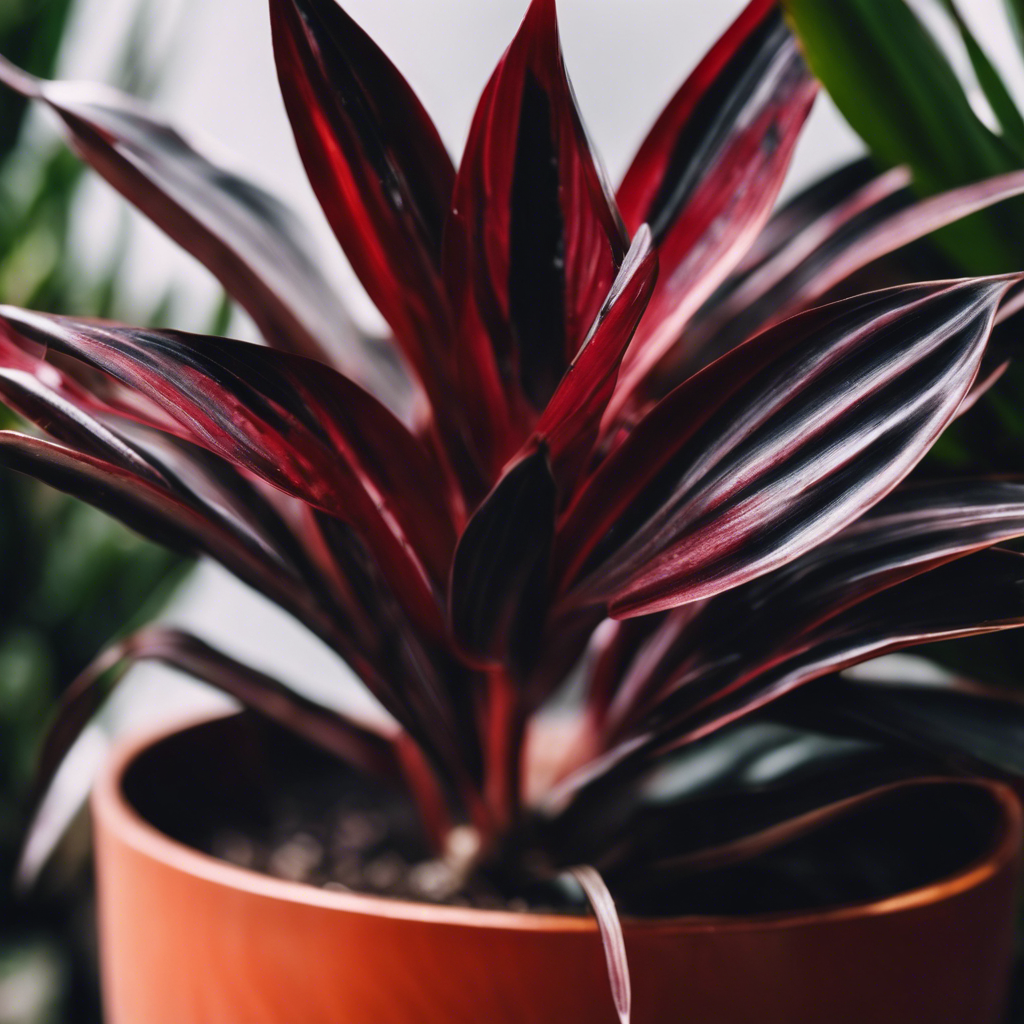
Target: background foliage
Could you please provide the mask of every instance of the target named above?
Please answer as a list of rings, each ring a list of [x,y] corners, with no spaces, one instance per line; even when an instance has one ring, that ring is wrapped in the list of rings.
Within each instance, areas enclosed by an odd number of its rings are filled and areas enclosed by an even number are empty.
[[[100,513],[15,473],[0,471],[0,877],[11,879],[35,750],[59,691],[112,637],[139,624],[161,608],[190,567],[190,563],[137,537]],[[116,246],[106,266],[84,268],[71,253],[68,241],[83,172],[81,163],[52,134],[26,129],[26,101],[9,90],[0,91],[0,300],[50,311],[165,321],[173,306],[171,293],[151,311],[127,310],[118,283],[123,246]],[[100,1019],[89,937],[88,874],[80,864],[54,890],[28,903],[14,903],[9,884],[0,885],[0,1023],[41,1024],[49,1021],[86,1022]],[[5,0],[0,6],[0,51],[37,75],[52,75],[72,13],[73,0]],[[159,64],[141,53],[142,20],[124,45],[119,85],[144,94],[152,89]],[[10,418],[0,406],[0,421]]]

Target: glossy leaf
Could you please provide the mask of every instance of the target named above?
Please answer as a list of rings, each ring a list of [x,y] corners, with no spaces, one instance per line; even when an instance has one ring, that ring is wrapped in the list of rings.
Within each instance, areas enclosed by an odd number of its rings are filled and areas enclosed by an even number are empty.
[[[370,687],[387,710],[400,721],[438,767],[460,785],[478,766],[478,750],[468,722],[476,680],[472,671],[460,663],[435,630],[423,630],[395,597],[393,584],[357,532],[336,517],[311,511],[310,540],[318,563],[333,575],[339,602],[355,624],[357,649],[363,652],[377,670]]]
[[[13,431],[1,431],[0,436],[0,462],[9,467],[27,473],[58,489],[88,501],[150,539],[187,553],[207,553],[221,561],[243,579],[296,611],[309,612],[305,602],[295,605],[295,583],[286,565],[256,539],[235,532],[206,511],[195,507],[183,497],[173,493],[168,486],[153,482],[114,463],[43,439],[26,436]]]
[[[908,204],[908,197],[902,192],[892,193],[857,212],[853,219],[841,220],[845,211],[812,227],[805,236],[797,236],[771,260],[766,263],[702,322],[688,342],[697,352],[709,345],[705,358],[713,358],[757,332],[809,307],[845,280],[874,261],[975,212],[1003,202],[1024,192],[1024,172],[1017,171]]]
[[[26,77],[5,63],[0,63],[0,80],[42,101],[60,117],[75,149],[107,181],[209,269],[248,312],[270,345],[338,365],[400,409],[408,404],[408,387],[400,368],[388,364],[362,336],[320,270],[318,257],[310,251],[302,228],[289,208],[257,185],[207,158],[176,130],[136,100],[105,87],[81,83],[44,81]]]
[[[1013,628],[1024,623],[1024,555],[993,548],[973,554],[891,587],[849,608],[801,636],[791,649],[781,649],[771,662],[748,673],[741,671],[732,678],[699,679],[676,691],[672,698],[663,702],[658,713],[664,722],[656,730],[660,742],[676,745],[693,741],[813,680],[893,651],[931,641]]]
[[[603,305],[628,246],[621,222],[590,148],[563,64],[553,0],[533,0],[520,30],[489,81],[478,106],[456,182],[451,216],[446,231],[444,264],[449,291],[458,320],[460,392],[489,445],[491,465],[500,464],[512,454],[525,435],[524,423],[547,403]]]
[[[915,200],[909,189],[909,171],[897,168],[864,181],[859,188],[818,213],[817,217],[780,237],[773,249],[745,274],[733,274],[685,327],[686,343],[678,345],[662,360],[661,376],[680,379],[759,332],[771,319],[784,320],[792,294],[804,282],[813,280],[818,270],[837,252],[842,253],[879,223],[907,208]]]
[[[672,690],[705,671],[752,675],[779,659],[780,652],[799,648],[802,636],[868,597],[953,559],[1024,534],[1024,485],[1016,481],[958,480],[902,487],[837,535],[782,568],[707,602],[687,618],[675,611],[636,653],[621,683],[611,715],[617,732]]]
[[[425,572],[412,553],[443,572],[454,536],[437,470],[418,441],[370,395],[321,364],[242,342],[73,321],[5,308],[0,314],[4,330],[14,338],[78,358],[142,393],[175,421],[182,436],[257,475],[286,492],[357,525],[421,615],[429,613],[433,602]],[[393,514],[385,519],[380,505]]]
[[[876,200],[908,183],[911,175],[906,169],[881,172],[871,157],[861,157],[834,170],[812,182],[776,209],[721,288],[727,292],[789,243],[792,238],[834,211],[848,208],[851,200],[858,195],[867,195]]]
[[[534,439],[547,445],[562,504],[571,495],[597,440],[602,417],[613,392],[621,362],[654,289],[657,272],[657,257],[652,247],[649,229],[643,225],[637,233],[604,305],[559,385],[536,425]]]
[[[564,603],[608,602],[617,617],[655,611],[709,596],[781,566],[832,535],[879,500],[913,468],[951,418],[975,379],[998,302],[1009,280],[922,285],[879,292],[823,307],[781,324],[721,358],[670,394],[599,467],[560,524],[558,569]]]
[[[617,194],[628,226],[650,223],[658,249],[662,272],[654,297],[622,370],[621,392],[627,394],[678,338],[684,325],[739,262],[768,219],[784,179],[797,138],[817,90],[776,3],[754,0],[711,50],[668,105],[640,149]]]
[[[479,659],[501,661],[507,659],[524,669],[539,642],[548,595],[550,555],[554,532],[556,488],[546,450],[540,448],[510,468],[475,513],[459,541],[452,567],[450,598],[450,620],[455,637],[468,653]]]
[[[401,347],[437,409],[445,396],[450,338],[448,314],[439,272],[442,232],[454,181],[454,169],[432,122],[398,70],[334,0],[270,0],[270,11],[279,80],[296,141],[310,180],[330,224],[366,290],[392,328]]]

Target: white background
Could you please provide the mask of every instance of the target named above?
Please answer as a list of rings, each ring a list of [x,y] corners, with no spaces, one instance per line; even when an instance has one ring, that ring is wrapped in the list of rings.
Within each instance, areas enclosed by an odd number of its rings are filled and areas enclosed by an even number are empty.
[[[177,40],[157,106],[226,154],[266,186],[288,198],[310,223],[333,275],[360,316],[373,316],[338,251],[303,176],[275,83],[265,0],[157,0],[151,32],[156,40]],[[559,0],[565,57],[587,125],[614,181],[618,179],[657,112],[700,57],[743,6],[742,0]],[[409,78],[433,116],[449,149],[456,154],[463,144],[477,96],[525,10],[527,0],[346,0],[345,4]],[[343,666],[299,626],[216,567],[203,564],[164,617],[189,628],[215,644],[318,695],[351,698],[357,691]],[[189,297],[180,327],[195,327],[218,290],[206,272],[139,218],[132,219],[132,268],[128,285],[139,299],[155,300],[170,279],[181,283]],[[137,0],[81,0],[63,72],[66,77],[106,78]],[[825,98],[821,98],[800,145],[787,191],[860,152],[859,143]],[[138,669],[116,709],[137,725],[208,698],[161,669]],[[1020,97],[1024,94],[1024,64],[1017,55],[998,0],[961,0],[961,7]],[[91,184],[76,236],[76,250],[85,268],[98,265],[123,205],[102,183]],[[920,0],[918,7],[931,21],[939,4],[933,0]],[[961,50],[953,46],[958,64],[966,66]],[[957,42],[944,25],[943,40]]]

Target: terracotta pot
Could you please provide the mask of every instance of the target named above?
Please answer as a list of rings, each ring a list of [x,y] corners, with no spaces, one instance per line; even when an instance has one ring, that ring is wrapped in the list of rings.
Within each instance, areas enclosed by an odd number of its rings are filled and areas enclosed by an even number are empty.
[[[126,793],[148,792],[186,812],[201,784],[215,791],[250,770],[238,715],[121,748],[94,792],[104,989],[108,1024],[513,1024],[615,1024],[598,934],[588,918],[449,908],[325,891],[235,868],[172,840],[144,820]],[[637,1024],[686,1021],[695,1024],[889,1024],[997,1024],[1003,1005],[1012,946],[1015,888],[1021,842],[1021,808],[1013,792],[998,783],[964,783],[991,814],[992,835],[982,856],[942,881],[877,902],[816,912],[741,918],[691,918],[625,922]]]

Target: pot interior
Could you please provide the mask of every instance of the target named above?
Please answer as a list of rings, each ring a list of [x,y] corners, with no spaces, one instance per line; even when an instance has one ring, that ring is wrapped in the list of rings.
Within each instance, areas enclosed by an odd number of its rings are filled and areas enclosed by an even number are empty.
[[[1004,809],[990,790],[969,781],[899,791],[752,862],[702,872],[652,887],[642,873],[614,880],[613,888],[621,911],[641,916],[748,916],[753,914],[806,911],[874,901],[947,879],[985,857],[1005,835]],[[341,796],[355,807],[387,816],[401,858],[410,864],[431,856],[418,831],[413,810],[400,793],[360,776],[282,730],[246,713],[201,724],[170,735],[145,749],[127,768],[122,781],[126,798],[141,817],[169,837],[204,852],[211,852],[225,828],[245,835],[267,835],[284,796],[293,798],[298,814],[313,820]]]

